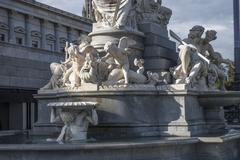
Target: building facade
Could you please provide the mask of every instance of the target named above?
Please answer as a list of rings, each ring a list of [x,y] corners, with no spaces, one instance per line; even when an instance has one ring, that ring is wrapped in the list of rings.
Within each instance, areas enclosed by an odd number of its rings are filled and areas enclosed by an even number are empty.
[[[21,130],[30,129],[37,117],[35,111],[36,106],[32,95],[36,93],[38,89],[46,84],[50,78],[51,74],[49,68],[49,64],[52,62],[58,62],[65,58],[64,49],[66,41],[72,42],[76,42],[80,36],[88,34],[91,30],[92,25],[90,20],[52,7],[38,2],[34,0],[0,0],[0,65],[1,63],[0,72],[0,130]]]

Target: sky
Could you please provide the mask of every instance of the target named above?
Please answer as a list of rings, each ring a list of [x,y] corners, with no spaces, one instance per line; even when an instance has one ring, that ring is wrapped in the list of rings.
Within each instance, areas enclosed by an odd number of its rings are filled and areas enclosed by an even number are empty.
[[[222,53],[224,58],[229,58],[233,60],[234,56],[234,45],[233,22],[233,7],[232,0],[163,0],[163,5],[173,10],[173,15],[170,21],[168,28],[179,34],[182,38],[186,38],[189,30],[192,26],[196,25],[200,25],[205,26],[206,30],[213,29],[217,31],[218,39],[211,44],[214,46],[215,51]],[[82,7],[85,0],[36,0],[38,1],[63,10],[79,15],[83,14],[82,13]]]

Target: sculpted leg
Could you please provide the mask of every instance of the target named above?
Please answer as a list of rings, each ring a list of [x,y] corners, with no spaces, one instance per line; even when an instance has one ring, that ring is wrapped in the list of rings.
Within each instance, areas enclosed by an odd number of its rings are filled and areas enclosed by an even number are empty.
[[[59,142],[64,140],[64,137],[66,133],[67,125],[65,125],[62,129],[60,134],[58,138],[57,139],[58,143]]]
[[[225,86],[226,76],[224,72],[218,68],[217,67],[217,72],[220,83],[220,89],[224,91],[225,90],[226,90]]]
[[[189,75],[187,79],[186,77],[186,82],[187,84],[191,83],[195,78],[196,80],[196,76],[197,77],[202,66],[202,64],[200,63],[196,63],[198,64],[195,64],[191,70]]]
[[[65,84],[69,79],[70,74],[73,72],[72,66],[71,68],[67,70],[63,78],[63,85],[65,85]]]
[[[124,77],[125,80],[125,84],[129,84],[129,64],[126,64],[122,66],[122,70]]]

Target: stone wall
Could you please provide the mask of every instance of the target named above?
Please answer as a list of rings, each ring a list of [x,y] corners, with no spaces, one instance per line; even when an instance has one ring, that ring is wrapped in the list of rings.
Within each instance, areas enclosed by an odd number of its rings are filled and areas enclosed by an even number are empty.
[[[0,87],[20,88],[37,89],[43,86],[50,79],[50,75],[49,66],[51,62],[59,62],[64,57],[64,53],[52,52],[45,50],[34,48],[29,48],[13,44],[5,43],[0,43],[0,62],[1,66],[0,73],[1,80],[0,83]]]

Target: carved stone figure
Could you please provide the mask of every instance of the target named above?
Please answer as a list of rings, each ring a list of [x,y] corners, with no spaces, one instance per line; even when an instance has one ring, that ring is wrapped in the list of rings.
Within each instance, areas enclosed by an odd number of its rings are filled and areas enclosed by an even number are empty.
[[[158,8],[158,14],[159,24],[163,25],[164,26],[168,25],[171,17],[172,15],[172,10],[168,8],[162,6]]]
[[[102,57],[101,61],[106,61],[107,59],[112,58],[114,59],[116,65],[116,69],[113,69],[111,73],[109,75],[107,84],[111,84],[122,83],[127,86],[130,83],[128,82],[135,83],[143,83],[146,81],[146,77],[144,75],[140,74],[137,73],[129,69],[129,60],[128,55],[130,51],[129,46],[136,44],[134,43],[136,42],[126,37],[122,37],[119,42],[118,47],[115,43],[111,42],[110,41],[105,44],[104,49],[107,53],[106,56]],[[122,78],[124,78],[123,82],[122,79]]]
[[[123,28],[124,28],[129,20],[136,21],[133,17],[134,17],[135,11],[136,0],[93,0],[93,7],[95,15],[95,18],[98,23],[102,24],[102,26],[108,26],[113,27],[118,29]],[[128,23],[129,24],[131,25],[133,23]]]
[[[227,59],[223,59],[220,53],[216,52],[214,52],[211,57],[213,57],[209,60],[211,60],[211,65],[210,63],[209,69],[211,72],[207,75],[212,77],[215,76],[216,78],[215,83],[215,85],[218,80],[219,80],[220,86],[219,90],[226,90],[225,86],[225,82],[227,81],[228,76],[225,70],[225,69],[222,64],[226,64],[230,67],[235,68],[232,61]]]
[[[217,69],[216,66],[211,63],[209,67],[207,79],[207,83],[208,83],[209,90],[214,90],[212,91],[218,90],[216,84],[216,83],[218,79],[219,74],[217,72],[218,67]]]
[[[217,39],[217,32],[214,30],[208,30],[207,32],[206,30],[206,35],[204,39],[203,39],[201,44],[200,46],[201,48],[200,53],[201,53],[209,59],[210,59],[210,61],[218,66],[222,64],[223,63],[228,65],[233,68],[234,68],[233,62],[232,61],[228,59],[224,59],[221,54],[222,53],[216,52],[214,51],[213,46],[209,43]]]
[[[104,62],[99,61],[99,58],[97,50],[92,46],[88,44],[84,46],[81,46],[80,52],[84,54],[85,56],[85,61],[83,66],[80,72],[80,76],[82,83],[91,83],[96,84],[101,83],[101,82],[106,80],[108,76],[109,72],[108,68],[108,64]]]
[[[214,51],[213,47],[211,44],[211,42],[217,39],[217,32],[214,30],[210,30],[206,31],[206,35],[205,38],[201,38],[205,30],[205,28],[201,26],[195,25],[190,31],[187,39],[184,39],[184,42],[194,45],[197,49],[198,52],[205,57],[210,61],[210,63],[208,67],[208,85],[211,90],[215,90],[216,88],[215,86],[217,81],[219,80],[220,84],[220,88],[221,90],[225,90],[225,82],[227,78],[227,76],[221,64],[224,63],[230,66],[230,67],[234,67],[232,62],[230,60],[224,59],[222,57],[220,53]],[[214,82],[215,79],[215,84]]]
[[[162,5],[162,1],[160,0],[143,0],[138,3],[140,3],[139,7],[140,9],[138,19],[139,17],[139,23],[154,23],[159,24],[163,26],[166,26],[169,22],[170,19],[172,15],[172,11],[170,9],[163,6]]]
[[[41,89],[41,90],[52,89],[56,89],[62,87],[63,83],[62,81],[64,70],[65,72],[65,66],[61,64],[57,63],[52,63],[50,64],[50,68],[52,75],[52,76],[48,84],[47,84],[42,88]]]
[[[221,53],[217,52],[214,52],[212,56],[211,57],[213,58],[209,59],[215,64],[218,66],[222,64],[226,64],[230,67],[234,69],[235,68],[234,63],[234,62],[229,59],[225,59],[223,58]]]
[[[207,32],[206,30],[206,34],[205,38],[198,42],[200,43],[197,44],[199,53],[200,53],[209,59],[211,59],[211,57],[214,53],[214,51],[213,46],[209,43],[217,39],[217,35],[216,37],[217,32],[214,30],[208,30]]]
[[[98,82],[97,77],[97,67],[95,62],[92,61],[94,60],[87,58],[86,59],[82,68],[81,69],[80,73],[80,77],[82,81],[82,83],[96,83]]]
[[[62,128],[61,132],[56,141],[60,142],[63,141],[72,141],[87,140],[87,133],[89,124],[96,125],[98,124],[98,118],[97,113],[94,107],[95,107],[96,103],[84,102],[65,102],[67,103],[62,102],[58,102],[56,103],[51,103],[47,106],[51,107],[51,123],[58,123],[63,122],[64,124],[63,128]]]
[[[147,82],[149,84],[155,85],[162,84],[167,84],[167,82],[163,79],[161,79],[158,73],[156,73],[148,71],[147,74],[148,79]]]
[[[80,86],[81,84],[80,76],[79,74],[84,62],[84,56],[80,54],[79,50],[78,52],[78,47],[76,45],[70,44],[70,47],[66,46],[66,54],[68,54],[67,59],[61,64],[67,65],[65,66],[70,66],[64,74],[63,80],[63,84],[72,88],[75,88]]]
[[[199,45],[199,52],[210,60],[211,63],[209,67],[210,72],[209,76],[212,77],[216,76],[216,80],[215,83],[216,83],[218,79],[220,83],[220,89],[222,90],[226,90],[225,87],[225,81],[227,80],[227,76],[224,69],[223,68],[222,63],[224,63],[234,68],[234,67],[233,63],[229,60],[227,59],[223,59],[220,53],[214,51],[214,50],[211,44],[209,43],[217,39],[217,32],[214,30],[208,30],[207,32],[206,30],[206,35],[204,39],[203,38],[201,42]],[[213,88],[213,87],[214,86],[210,87]],[[212,79],[214,78],[209,78]]]
[[[176,82],[178,84],[184,83],[185,84],[189,84],[193,87],[195,87],[199,85],[202,89],[207,87],[206,80],[207,73],[208,69],[208,64],[198,55],[197,48],[194,46],[190,44],[179,45],[180,52],[179,53],[180,65],[176,67],[176,68],[173,75],[177,79]]]
[[[139,59],[135,58],[134,61],[134,65],[138,67],[137,73],[140,74],[144,74],[145,69],[144,66],[144,59]]]
[[[188,38],[182,40],[188,44],[191,44],[195,46],[198,50],[199,52],[199,43],[200,43],[202,39],[201,38],[205,30],[205,28],[199,25],[195,25],[197,26],[191,27],[193,28],[189,30]]]
[[[121,69],[124,76],[124,82],[127,86],[129,83],[129,66],[128,51],[127,51],[129,43],[130,43],[130,39],[126,38],[128,37],[124,37],[122,38],[121,38],[118,47],[115,43],[111,42],[110,41],[105,44],[104,49],[107,54],[105,55],[107,56],[102,57],[102,61],[104,61],[111,57],[113,57],[115,61],[115,62],[118,66],[117,67]]]

